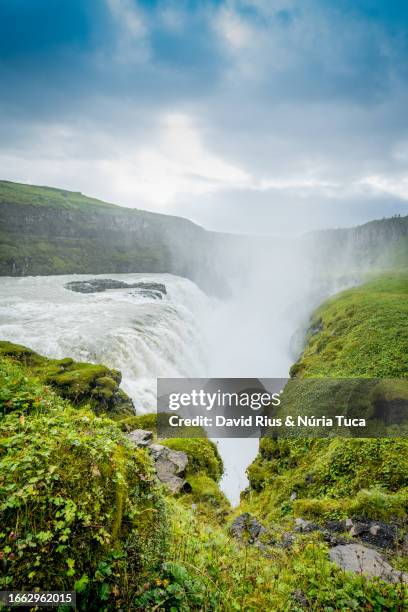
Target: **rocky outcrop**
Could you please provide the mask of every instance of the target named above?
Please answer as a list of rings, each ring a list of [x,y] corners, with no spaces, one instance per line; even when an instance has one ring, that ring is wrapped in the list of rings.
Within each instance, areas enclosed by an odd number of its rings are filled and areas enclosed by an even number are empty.
[[[329,551],[330,560],[346,571],[351,571],[355,573],[362,574],[370,578],[378,577],[388,582],[395,583],[408,583],[408,574],[395,569],[375,550],[359,544],[347,544],[334,547]]]
[[[153,432],[141,429],[137,429],[130,432],[127,436],[135,445],[141,447],[145,447],[151,444],[153,440]]]
[[[234,519],[230,527],[230,531],[231,535],[239,540],[250,544],[254,544],[258,540],[260,536],[266,533],[266,529],[255,517],[248,513],[243,513]]]
[[[69,282],[65,284],[65,288],[74,292],[85,293],[95,293],[113,289],[136,289],[136,294],[157,299],[162,299],[162,297],[168,293],[164,284],[155,282],[144,282],[128,283],[120,280],[108,279],[88,279],[90,280],[76,281]]]
[[[189,278],[205,290],[213,293],[224,290],[225,285],[219,265],[219,250],[224,251],[225,237],[208,231],[186,219],[118,206],[84,196],[80,193],[57,189],[0,181],[0,216],[1,220],[0,243],[0,275],[11,276],[62,274],[170,273]]]
[[[377,520],[350,518],[342,520],[328,520],[322,526],[311,521],[300,518],[295,518],[295,532],[308,533],[315,531],[319,531],[322,535],[324,540],[331,546],[348,543],[350,537],[380,549],[394,550],[398,547],[399,531],[398,525],[393,523],[387,523]]]
[[[191,487],[185,479],[185,473],[188,462],[188,458],[187,454],[181,451],[176,451],[159,444],[153,442],[153,432],[139,429],[137,429],[127,434],[128,439],[132,441],[137,447],[147,448],[152,457],[158,479],[164,484],[171,493],[176,494],[182,492],[191,492]]]
[[[24,346],[5,341],[0,341],[0,355],[5,356],[30,368],[31,373],[36,375],[42,383],[51,386],[58,395],[70,401],[73,405],[78,407],[88,405],[97,414],[105,413],[111,416],[129,416],[135,414],[135,409],[132,401],[120,387],[122,377],[121,372],[103,365],[83,362],[77,362],[70,358],[59,359],[49,359]]]

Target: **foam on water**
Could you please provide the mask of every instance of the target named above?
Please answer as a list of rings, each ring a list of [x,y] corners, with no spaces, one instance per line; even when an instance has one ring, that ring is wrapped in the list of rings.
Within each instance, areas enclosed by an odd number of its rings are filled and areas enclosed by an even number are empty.
[[[156,405],[155,390],[157,377],[202,376],[206,369],[206,357],[200,322],[209,300],[194,283],[186,279],[167,274],[130,274],[114,275],[110,274],[102,276],[129,282],[150,281],[162,282],[166,285],[167,294],[161,301],[142,296],[132,289],[116,289],[101,293],[83,294],[69,291],[63,286],[70,281],[90,278],[82,275],[13,278],[3,278],[0,293],[0,338],[23,344],[49,357],[59,358],[70,356],[77,360],[101,363],[121,370],[123,376],[122,387],[133,399],[138,412],[148,412],[154,410]]]

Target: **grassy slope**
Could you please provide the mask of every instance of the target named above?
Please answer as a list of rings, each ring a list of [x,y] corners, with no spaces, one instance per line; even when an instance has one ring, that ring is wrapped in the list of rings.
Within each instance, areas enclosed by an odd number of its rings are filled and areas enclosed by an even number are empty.
[[[0,557],[1,563],[0,588],[27,589],[74,589],[81,593],[80,610],[108,610],[116,608],[115,602],[121,601],[125,607],[150,574],[158,569],[166,544],[167,519],[163,496],[156,484],[150,460],[145,452],[134,448],[110,419],[96,415],[86,407],[75,408],[34,376],[28,367],[8,357],[0,356]]]
[[[31,376],[35,376],[44,384],[49,385],[62,397],[71,401],[74,406],[79,407],[87,404],[96,414],[105,413],[117,418],[135,414],[133,404],[128,396],[119,387],[121,380],[121,375],[119,371],[110,369],[103,365],[80,362],[75,362],[70,357],[59,360],[46,358],[26,347],[5,341],[0,341],[0,358],[8,358],[17,363],[22,364]]]
[[[5,561],[4,585],[74,588],[79,592],[81,609],[110,610],[131,603],[134,610],[223,610],[278,610],[299,611],[295,595],[300,589],[312,610],[327,610],[336,602],[341,602],[342,609],[377,609],[402,610],[402,588],[366,581],[358,576],[346,576],[329,563],[325,546],[314,537],[300,538],[291,549],[273,548],[268,558],[252,546],[235,542],[222,525],[227,508],[216,484],[220,474],[220,460],[208,440],[172,440],[168,443],[193,455],[189,478],[193,487],[193,493],[177,498],[165,498],[155,488],[144,451],[131,452],[120,431],[131,426],[154,427],[151,415],[127,418],[115,423],[105,418],[96,417],[84,407],[73,410],[68,400],[62,400],[36,377],[28,364],[3,355],[0,359],[1,405],[7,404],[7,415],[0,419],[0,490],[3,494],[1,507],[0,554]]]
[[[119,207],[103,201],[85,196],[79,192],[74,192],[56,188],[29,185],[0,180],[0,204],[5,203],[20,206],[51,207],[58,206],[56,207],[74,210],[84,208],[93,208],[99,210],[117,210]]]
[[[312,517],[317,520],[329,517],[360,515],[375,519],[396,520],[401,526],[406,524],[408,503],[408,443],[407,439],[300,440],[294,441],[265,439],[261,441],[259,455],[249,469],[251,491],[243,505],[258,514],[276,520],[286,516]],[[343,292],[326,302],[313,313],[306,347],[303,354],[292,369],[292,375],[304,377],[388,377],[408,377],[408,335],[407,331],[408,311],[408,275],[406,270],[382,276],[359,287]],[[295,502],[288,499],[294,491],[297,496]]]
[[[364,377],[399,377],[408,375],[408,270],[384,275],[361,286],[345,291],[326,302],[313,313],[310,329],[315,331],[308,335],[306,348],[298,362],[292,367],[291,374],[299,376]]]

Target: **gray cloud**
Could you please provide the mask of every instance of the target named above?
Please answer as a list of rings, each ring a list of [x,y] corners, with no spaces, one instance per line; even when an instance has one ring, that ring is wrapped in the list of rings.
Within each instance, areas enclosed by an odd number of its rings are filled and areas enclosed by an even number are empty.
[[[353,2],[248,1],[206,2],[196,6],[171,2],[146,3],[133,0],[109,0],[83,12],[80,2],[69,6],[59,39],[53,31],[28,31],[30,44],[25,47],[10,40],[0,64],[0,77],[5,85],[0,96],[0,160],[4,178],[66,187],[127,205],[183,214],[213,228],[239,231],[274,232],[353,224],[375,217],[408,211],[408,129],[405,110],[408,105],[406,19],[381,3],[376,12],[369,6],[356,8]],[[4,16],[14,21],[19,14],[10,12]]]

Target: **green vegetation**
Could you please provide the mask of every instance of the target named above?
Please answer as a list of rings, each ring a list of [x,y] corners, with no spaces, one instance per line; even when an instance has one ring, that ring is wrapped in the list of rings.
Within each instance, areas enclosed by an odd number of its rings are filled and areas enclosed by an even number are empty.
[[[248,470],[251,489],[242,505],[268,521],[281,519],[286,516],[319,519],[365,516],[369,518],[396,521],[403,525],[407,519],[408,497],[408,441],[404,439],[361,439],[345,440],[340,438],[332,440],[321,439],[277,440],[263,438],[260,444],[260,452]],[[291,501],[292,494],[297,496]]]
[[[20,345],[0,344],[0,562],[5,570],[0,579],[0,588],[31,588],[76,589],[81,610],[126,609],[177,612],[212,610],[221,612],[271,610],[294,612],[313,610],[325,612],[356,610],[401,612],[408,607],[407,587],[344,572],[328,560],[328,549],[320,532],[296,534],[293,530],[295,516],[322,524],[329,519],[356,517],[392,522],[402,533],[406,532],[408,500],[408,441],[404,439],[262,439],[258,456],[248,470],[250,485],[234,513],[217,485],[224,469],[215,444],[204,438],[170,438],[160,442],[189,456],[186,476],[192,491],[172,497],[158,486],[147,451],[134,448],[123,434],[137,427],[157,432],[157,415],[130,415],[109,408],[109,392],[119,388],[120,374],[94,364],[77,364],[69,360],[49,360]],[[371,281],[328,301],[314,313],[307,346],[293,373],[298,377],[389,377],[406,376],[406,309],[407,277],[403,271]],[[247,511],[259,518],[267,529],[257,547],[245,536],[237,541],[228,530],[234,516]],[[401,397],[405,387],[385,387],[372,393],[391,402]],[[391,560],[396,567],[406,568],[406,559],[396,556]],[[280,544],[289,532],[292,539],[289,547]]]
[[[248,469],[250,488],[243,497],[240,510],[249,511],[269,524],[290,525],[295,516],[322,524],[329,519],[357,517],[392,522],[406,534],[408,502],[408,442],[407,438],[381,439],[281,439],[263,438],[260,443],[259,455]],[[408,371],[407,297],[408,291],[408,275],[405,269],[373,279],[357,288],[345,291],[326,302],[313,313],[305,351],[291,371],[293,378],[286,388],[286,412],[300,403],[305,410],[314,406],[314,414],[318,413],[323,402],[326,410],[339,401],[337,378],[377,378],[364,384],[356,380],[356,388],[366,392],[365,405],[357,392],[354,396],[354,408],[361,403],[357,413],[378,401],[391,403],[403,399],[406,407],[407,387],[404,381],[380,380],[384,378],[407,377]],[[402,596],[395,590],[395,606],[364,599],[355,604],[356,609],[403,609]],[[330,609],[354,609],[350,602],[346,604],[343,596],[349,585],[349,576],[344,573],[342,594],[334,592]],[[319,382],[320,377],[334,378],[326,398]],[[298,567],[297,577],[302,581],[302,569]],[[297,377],[318,379],[303,382]],[[321,601],[315,609],[326,609]]]
[[[406,377],[408,372],[408,336],[407,332],[408,309],[408,271],[403,271],[384,275],[361,286],[345,291],[326,302],[315,311],[312,318],[306,348],[300,359],[291,369],[291,376],[325,377],[382,377],[391,378]]]
[[[59,360],[48,359],[23,346],[0,340],[0,357],[7,357],[15,362],[20,363],[34,376],[45,385],[50,385],[62,397],[70,400],[74,406],[88,405],[97,414],[106,413],[113,417],[135,414],[132,401],[119,387],[121,380],[121,375],[119,371],[110,369],[105,366],[73,361],[70,357]],[[7,388],[10,395],[10,405],[4,403],[4,411],[8,412],[13,409],[14,394],[20,389],[24,381],[20,377],[15,379],[13,388],[5,387],[0,391],[3,395]]]
[[[164,445],[174,450],[186,452],[189,460],[187,475],[205,474],[216,482],[220,479],[223,472],[223,464],[217,448],[215,444],[206,438],[197,439],[179,438],[171,438],[166,440],[160,441]]]
[[[72,191],[0,181],[0,214],[2,221],[0,236],[0,276],[15,276],[62,274],[97,274],[143,272],[169,272],[192,278],[202,278],[204,271],[213,279],[214,273],[207,261],[213,242],[210,234],[185,219],[117,206]]]
[[[109,610],[121,605],[128,605],[135,592],[160,565],[166,548],[166,531],[167,517],[163,496],[156,483],[150,459],[144,451],[135,449],[110,419],[97,416],[87,408],[74,408],[13,360],[2,357],[0,361],[1,385],[0,418],[0,556],[3,569],[0,579],[0,589],[27,589],[35,588],[68,590],[74,588],[80,595],[80,610]]]

